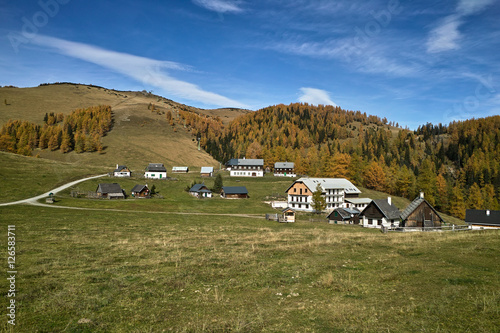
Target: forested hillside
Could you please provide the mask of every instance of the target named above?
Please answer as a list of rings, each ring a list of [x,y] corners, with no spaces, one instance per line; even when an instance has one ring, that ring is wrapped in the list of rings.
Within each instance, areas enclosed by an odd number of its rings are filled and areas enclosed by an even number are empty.
[[[64,153],[74,150],[78,153],[100,151],[104,150],[100,140],[112,128],[113,122],[111,106],[96,106],[83,109],[78,109],[66,116],[62,113],[46,113],[43,120],[45,125],[41,126],[28,121],[16,120],[10,120],[0,128],[0,150],[30,156],[35,148],[55,150],[59,150]]]
[[[426,199],[440,210],[464,219],[466,208],[486,209],[499,209],[498,200],[500,193],[500,116],[456,122],[446,125],[425,125],[414,131],[400,128],[384,119],[356,111],[348,111],[332,106],[315,106],[298,104],[271,106],[250,114],[240,116],[225,127],[217,118],[199,117],[192,113],[181,114],[194,135],[201,138],[202,147],[216,159],[223,162],[233,157],[264,158],[267,166],[272,167],[275,161],[293,161],[299,174],[330,177],[347,177],[357,185],[413,199],[419,191],[425,192]]]

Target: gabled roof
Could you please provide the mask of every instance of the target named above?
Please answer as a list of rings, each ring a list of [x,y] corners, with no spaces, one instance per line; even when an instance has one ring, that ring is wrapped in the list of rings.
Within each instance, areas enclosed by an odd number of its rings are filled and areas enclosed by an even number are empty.
[[[401,218],[402,220],[406,220],[421,204],[425,202],[441,220],[443,220],[441,216],[439,214],[424,198],[418,197],[415,200],[409,204],[401,214]]]
[[[124,170],[127,170],[128,172],[128,168],[124,165],[120,165],[113,171],[116,172],[120,172]]]
[[[148,163],[150,164],[146,167],[146,171],[153,172],[166,172],[166,169],[162,163]]]
[[[131,192],[137,192],[139,193],[143,191],[144,190],[148,190],[148,189],[147,185],[142,185],[138,184],[136,185],[132,188]]]
[[[345,201],[346,202],[354,204],[369,204],[372,200],[373,199],[367,198],[346,198]]]
[[[469,224],[478,224],[485,225],[500,226],[500,211],[490,210],[478,210],[466,209],[466,215],[465,222]],[[489,211],[489,215],[487,214]]]
[[[189,169],[189,167],[188,167],[182,166],[184,167],[172,167],[172,171],[183,171],[187,172]]]
[[[99,193],[107,194],[108,193],[123,193],[123,191],[118,183],[100,183],[98,186],[98,187],[96,192]]]
[[[275,169],[293,169],[294,167],[294,163],[292,162],[276,162],[274,166]]]
[[[358,194],[362,192],[348,180],[343,178],[304,178],[297,179],[285,192],[286,192],[296,183],[302,183],[308,187],[311,192],[316,191],[317,184],[321,185],[323,190],[334,189],[343,189],[346,194]]]
[[[352,217],[360,214],[360,211],[356,209],[342,208],[335,208],[327,217],[327,218],[331,218],[329,217],[336,212],[343,218],[341,219],[348,219]]]
[[[205,187],[207,186],[204,184],[196,184],[192,186],[192,188],[188,191],[191,192],[207,192],[205,191],[212,192]]]
[[[224,186],[223,185],[222,190],[226,195],[229,194],[248,194],[248,191],[245,186]]]
[[[214,169],[213,167],[202,167],[200,173],[213,173]]]
[[[376,200],[372,200],[372,202],[367,206],[363,212],[367,209],[373,203],[380,211],[385,217],[386,219],[390,220],[399,219],[401,214],[400,210],[395,206],[387,201],[387,199],[378,199]]]
[[[228,166],[240,166],[238,165],[247,166],[263,166],[264,164],[264,160],[262,159],[231,159],[225,164]]]

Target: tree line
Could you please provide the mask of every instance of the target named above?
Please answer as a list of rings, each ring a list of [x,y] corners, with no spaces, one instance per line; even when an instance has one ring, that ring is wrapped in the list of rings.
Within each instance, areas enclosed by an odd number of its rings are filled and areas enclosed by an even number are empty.
[[[87,108],[74,110],[71,114],[65,116],[61,113],[46,113],[43,119],[44,124],[40,125],[26,121],[18,120],[10,120],[0,128],[0,150],[28,156],[31,156],[33,150],[37,148],[41,149],[60,150],[63,154],[74,150],[77,153],[100,151],[101,153],[104,149],[100,139],[107,134],[111,129],[113,125],[113,118],[111,107],[107,105],[100,105]]]
[[[275,105],[239,117],[225,127],[218,119],[187,112],[182,115],[194,135],[201,137],[202,147],[216,159],[224,163],[231,158],[264,158],[266,166],[272,169],[276,161],[295,161],[296,173],[317,177],[330,177],[349,178],[355,185],[386,192],[413,200],[421,190],[429,202],[441,211],[463,219],[466,208],[479,209],[499,209],[500,187],[500,116],[454,122],[447,125],[437,125],[427,124],[414,131],[402,128],[378,117],[355,111],[344,110],[339,107],[295,103],[288,105]]]

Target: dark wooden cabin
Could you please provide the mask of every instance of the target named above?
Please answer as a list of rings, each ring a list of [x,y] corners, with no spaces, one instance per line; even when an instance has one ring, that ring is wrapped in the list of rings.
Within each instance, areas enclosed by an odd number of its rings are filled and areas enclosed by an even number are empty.
[[[414,227],[418,228],[429,227],[441,227],[444,221],[438,213],[431,204],[424,199],[423,192],[413,202],[409,204],[407,208],[402,212],[401,216],[402,222],[401,227]]]
[[[221,193],[221,197],[229,199],[241,199],[248,198],[248,191],[245,186],[237,186],[233,187],[225,186],[224,188],[223,186]]]

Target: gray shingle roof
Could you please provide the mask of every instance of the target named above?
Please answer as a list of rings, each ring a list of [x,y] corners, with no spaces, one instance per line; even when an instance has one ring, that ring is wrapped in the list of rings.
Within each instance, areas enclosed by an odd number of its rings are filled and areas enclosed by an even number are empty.
[[[385,217],[390,220],[397,219],[399,219],[401,214],[400,210],[395,206],[393,204],[389,204],[387,200],[388,199],[379,199],[377,200],[373,200],[373,202],[380,210]]]
[[[360,211],[356,209],[342,208],[336,208],[329,214],[327,218],[331,218],[329,217],[336,212],[344,219],[348,219],[351,218],[351,214],[355,216],[360,214]]]
[[[264,160],[262,159],[231,159],[225,164],[228,166],[263,166],[264,164]]]
[[[214,169],[213,167],[202,167],[200,173],[213,173]]]
[[[98,185],[97,192],[97,193],[101,193],[105,194],[110,193],[123,193],[123,191],[118,183],[101,183]]]
[[[234,187],[228,186],[224,186],[222,189],[222,190],[226,195],[229,194],[248,194],[248,191],[245,186],[232,186]]]
[[[466,215],[465,222],[469,224],[478,224],[485,225],[500,226],[500,211],[489,210],[489,215],[487,215],[487,210],[478,210],[466,209]]]
[[[147,186],[146,185],[142,185],[138,184],[133,187],[135,188],[132,188],[131,192],[139,192],[139,193],[145,189],[147,189]]]
[[[146,167],[146,171],[153,172],[166,172],[166,169],[163,164],[159,163],[151,163]]]
[[[424,198],[418,197],[416,199],[409,204],[401,214],[401,218],[402,220],[406,220],[423,202],[427,203],[428,205],[441,220],[443,220],[441,216],[438,213]]]
[[[276,162],[274,166],[275,169],[294,169],[294,163],[292,162]]]
[[[299,182],[305,184],[309,189],[312,192],[316,191],[317,184],[321,185],[323,190],[334,189],[343,189],[346,194],[358,194],[362,192],[348,180],[343,178],[308,178],[304,177],[297,180],[284,192],[287,192],[295,183]]]
[[[121,172],[123,170],[127,169],[127,167],[123,165],[119,165],[114,171],[115,172]]]
[[[191,192],[198,192],[211,193],[211,191],[207,189],[205,184],[196,184],[192,186],[192,188],[188,191]]]

